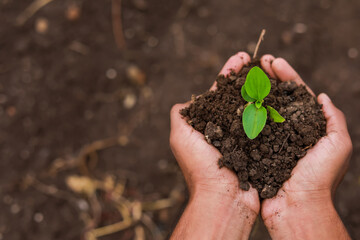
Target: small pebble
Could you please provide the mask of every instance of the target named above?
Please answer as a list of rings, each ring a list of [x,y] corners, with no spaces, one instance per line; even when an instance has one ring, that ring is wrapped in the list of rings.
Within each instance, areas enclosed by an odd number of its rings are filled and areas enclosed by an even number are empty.
[[[129,142],[129,140],[127,136],[123,135],[119,137],[118,141],[120,146],[126,146]]]
[[[127,77],[135,84],[141,86],[145,84],[146,80],[146,76],[145,74],[138,66],[134,65],[130,65],[126,70]]]
[[[137,99],[135,95],[133,94],[128,94],[127,96],[126,94],[125,100],[124,98],[123,104],[126,109],[130,109],[134,107],[136,103]]]
[[[35,213],[33,218],[35,222],[39,223],[43,221],[44,217],[42,213]]]
[[[303,23],[298,23],[296,24],[295,24],[294,28],[294,32],[299,33],[297,34],[302,34],[306,32],[307,30],[307,26]]]
[[[81,199],[77,201],[77,204],[80,210],[83,211],[87,211],[89,208],[89,204],[83,199]]]
[[[8,116],[12,117],[16,114],[17,110],[14,106],[11,106],[7,108],[6,111],[6,112]]]
[[[241,106],[236,110],[236,114],[239,116],[241,116],[244,109],[244,108],[245,107]]]
[[[293,33],[289,31],[285,31],[281,34],[281,38],[284,43],[288,45],[290,45],[292,41],[293,37]]]
[[[237,79],[237,77],[233,75],[232,75],[228,78],[232,81],[233,81]]]
[[[355,48],[350,48],[348,51],[348,57],[354,59],[358,57],[358,50]]]
[[[265,185],[265,186],[262,190],[260,194],[261,198],[270,198],[276,195],[276,190],[270,185]]]
[[[41,34],[43,34],[47,32],[49,23],[47,19],[43,18],[38,18],[35,23],[35,28],[36,32],[37,32]]]
[[[214,141],[212,144],[216,147],[221,147],[221,142],[219,141]]]
[[[109,79],[115,79],[117,76],[117,71],[115,69],[111,68],[107,70],[106,73],[106,77]]]
[[[76,4],[70,4],[67,8],[65,13],[66,17],[68,20],[73,21],[77,20],[80,16],[80,7]]]
[[[239,186],[240,188],[241,189],[245,191],[248,191],[250,188],[250,186],[248,182],[240,182]]]
[[[165,170],[168,166],[168,161],[165,159],[160,159],[157,164],[158,164],[158,168],[161,170]]]
[[[15,214],[19,213],[21,209],[19,205],[15,203],[16,204],[12,204],[10,208],[11,213]]]

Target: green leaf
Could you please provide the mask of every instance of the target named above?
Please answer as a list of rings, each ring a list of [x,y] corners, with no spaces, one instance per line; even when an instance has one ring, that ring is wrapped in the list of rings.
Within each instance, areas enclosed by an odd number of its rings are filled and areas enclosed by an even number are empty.
[[[262,106],[262,102],[264,101],[256,101],[255,104],[256,108],[260,109],[259,108]]]
[[[258,67],[257,68],[256,66],[251,69],[247,75],[246,80],[244,85],[247,93],[250,97],[255,99],[259,101],[263,100],[269,93],[271,88],[271,84],[269,79],[265,73]]]
[[[277,123],[281,123],[285,121],[285,120],[275,109],[270,106],[267,106],[267,110],[268,109],[270,114],[270,118],[275,122]]]
[[[246,134],[250,139],[253,139],[257,137],[264,127],[266,122],[267,117],[267,113],[266,109],[262,106],[258,109],[259,108],[256,108],[255,104],[249,104],[245,109],[242,117],[243,127]]]
[[[247,94],[245,87],[245,85],[243,85],[241,89],[241,94],[244,100],[248,102],[254,102],[257,100],[252,98]]]

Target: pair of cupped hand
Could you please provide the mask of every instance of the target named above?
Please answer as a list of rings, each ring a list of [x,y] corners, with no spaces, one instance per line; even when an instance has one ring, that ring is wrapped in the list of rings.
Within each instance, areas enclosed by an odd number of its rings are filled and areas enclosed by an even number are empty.
[[[297,166],[293,169],[291,178],[287,180],[274,198],[265,200],[260,204],[257,191],[253,188],[248,191],[244,191],[239,188],[237,176],[227,168],[219,168],[217,163],[221,155],[217,149],[206,142],[203,135],[192,128],[178,111],[188,106],[190,102],[183,104],[176,104],[171,111],[171,125],[170,144],[173,152],[183,173],[189,188],[190,196],[205,194],[219,195],[225,198],[235,197],[256,215],[261,211],[262,218],[266,221],[276,215],[280,209],[298,204],[304,204],[316,201],[320,202],[326,199],[331,199],[338,185],[342,179],[346,171],[352,150],[352,144],[348,132],[344,114],[335,106],[327,95],[323,93],[316,98],[322,107],[327,123],[326,128],[326,136],[320,139],[318,143],[309,151],[305,157],[298,161]],[[282,81],[294,81],[300,85],[306,85],[293,68],[283,58],[275,58],[271,55],[264,55],[261,59],[261,66],[272,78],[276,78]],[[219,74],[227,75],[232,71],[239,72],[243,66],[249,63],[251,59],[247,53],[239,52],[228,60]],[[216,90],[216,81],[210,89]],[[315,96],[313,92],[307,87],[308,91]]]

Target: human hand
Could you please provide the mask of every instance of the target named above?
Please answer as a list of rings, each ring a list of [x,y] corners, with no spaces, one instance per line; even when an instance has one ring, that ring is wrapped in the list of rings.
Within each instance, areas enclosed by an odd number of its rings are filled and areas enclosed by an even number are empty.
[[[204,135],[194,129],[186,121],[179,113],[180,110],[190,105],[190,102],[183,104],[176,104],[171,111],[171,127],[170,142],[171,148],[181,168],[189,188],[190,196],[196,193],[211,192],[218,195],[232,197],[236,195],[242,195],[242,199],[250,209],[257,213],[259,210],[259,202],[256,190],[252,188],[250,191],[242,191],[239,187],[238,177],[233,172],[226,168],[219,168],[217,162],[222,155],[215,147],[211,145],[205,140]],[[243,66],[250,62],[250,56],[244,52],[239,52],[228,60],[219,74],[228,75],[232,69],[238,73]],[[216,90],[216,81],[210,89],[211,90]]]
[[[235,236],[241,236],[245,239],[250,233],[252,225],[260,209],[260,205],[257,191],[253,187],[248,191],[244,191],[239,188],[239,183],[238,178],[235,173],[226,168],[219,168],[218,163],[221,153],[213,146],[207,143],[203,134],[194,130],[179,113],[180,110],[190,105],[190,102],[183,104],[176,104],[171,111],[171,125],[170,144],[173,152],[183,173],[189,189],[190,195],[190,202],[187,209],[197,209],[194,211],[189,210],[183,215],[182,219],[186,218],[188,223],[197,216],[192,216],[205,208],[207,216],[202,217],[199,221],[203,221],[204,228],[202,232],[199,225],[193,231],[191,236],[196,239],[195,231],[201,233],[200,239],[207,239],[204,234],[209,233],[213,238],[215,234],[222,233],[220,228],[227,227],[233,230],[225,231],[230,239],[235,239]],[[244,65],[250,62],[250,57],[247,53],[239,52],[228,60],[219,74],[228,75],[232,71],[239,72]],[[173,236],[184,239],[183,230],[179,230],[183,225],[181,220]],[[215,222],[204,224],[205,217],[209,223],[213,217]],[[226,235],[220,235],[218,239],[227,239]],[[216,90],[216,81],[211,88],[211,90]],[[213,234],[215,224],[217,226]],[[191,231],[188,227],[185,231]]]
[[[298,238],[305,239],[344,239],[348,236],[344,227],[335,210],[332,202],[332,198],[338,185],[341,181],[346,171],[352,150],[352,143],[347,128],[344,114],[338,109],[334,105],[326,94],[320,94],[318,97],[318,102],[323,105],[323,111],[327,122],[326,131],[327,135],[319,140],[319,141],[313,148],[309,150],[305,157],[299,160],[296,167],[293,169],[291,178],[287,180],[279,191],[276,197],[264,200],[261,207],[261,214],[268,229],[273,238],[279,238],[294,239]],[[282,81],[294,81],[300,85],[306,85],[290,65],[283,59],[279,58],[275,59],[272,55],[264,55],[261,60],[261,64],[264,69],[271,77],[276,78]],[[312,91],[308,88],[309,92],[314,95]]]

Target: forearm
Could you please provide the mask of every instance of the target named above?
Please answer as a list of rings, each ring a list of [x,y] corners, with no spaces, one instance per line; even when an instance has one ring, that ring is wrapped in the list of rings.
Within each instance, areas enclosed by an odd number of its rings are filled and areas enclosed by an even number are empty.
[[[173,233],[171,238],[172,240],[179,239],[227,239],[248,239],[253,224],[258,214],[244,206],[239,196],[233,199],[220,194],[214,195],[213,193],[205,194],[201,194],[195,194],[191,199]]]
[[[293,202],[290,200],[286,201],[285,207],[274,212],[272,216],[264,220],[272,239],[328,239],[341,240],[350,238],[340,218],[335,209],[330,196],[325,200],[299,201]]]

